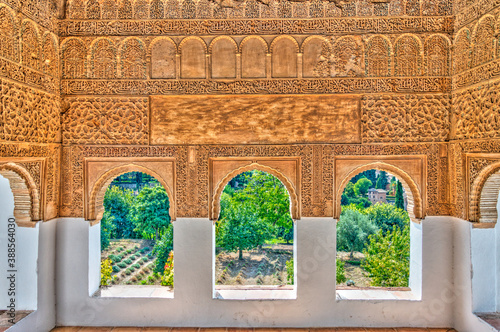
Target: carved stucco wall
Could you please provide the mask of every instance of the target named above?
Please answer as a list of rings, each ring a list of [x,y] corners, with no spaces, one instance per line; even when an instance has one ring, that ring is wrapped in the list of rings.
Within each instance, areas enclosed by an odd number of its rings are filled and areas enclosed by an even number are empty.
[[[1,165],[14,164],[14,171],[27,182],[26,173],[35,181],[34,188],[30,188],[32,211],[36,208],[39,212],[32,212],[30,221],[47,220],[58,216],[60,199],[59,195],[60,177],[60,151],[61,132],[60,115],[61,111],[60,102],[59,46],[57,8],[52,1],[34,1],[5,0],[0,2],[0,152]],[[23,209],[22,204],[16,204],[16,209]],[[18,222],[28,222],[23,216]],[[11,182],[11,187],[15,185],[15,176]]]
[[[500,59],[498,34],[500,7],[498,2],[481,0],[470,1],[456,0],[454,6],[456,17],[455,22],[452,88],[452,106],[450,112],[450,175],[452,179],[450,189],[452,212],[455,216],[477,222],[482,221],[492,221],[491,213],[482,216],[480,207],[481,203],[481,197],[485,197],[483,204],[491,201],[491,196],[481,196],[484,184],[494,172],[488,172],[490,165],[500,160],[498,156],[499,148],[500,111],[498,107],[500,76]],[[478,177],[484,180],[478,181]]]
[[[386,3],[373,1],[346,1],[340,4],[322,1],[293,2],[261,1],[103,1],[32,2],[0,1],[1,32],[0,77],[2,88],[0,135],[0,151],[4,157],[27,156],[47,158],[47,175],[42,186],[51,213],[44,215],[83,216],[83,164],[86,157],[175,157],[178,176],[176,182],[178,216],[208,216],[208,158],[215,156],[233,156],[300,157],[302,216],[332,216],[332,159],[338,155],[376,155],[399,156],[423,154],[427,157],[426,214],[450,214],[466,218],[468,209],[464,155],[470,152],[496,152],[497,122],[498,32],[499,6],[492,1],[412,1],[394,0]],[[312,138],[312,145],[273,145],[268,141],[229,145],[159,145],[152,138],[151,95],[250,95],[265,102],[264,95],[334,94],[341,98],[359,98],[359,118],[350,124],[359,125],[359,139],[345,145]],[[59,174],[61,168],[64,193],[59,210]],[[478,139],[493,139],[486,148]]]

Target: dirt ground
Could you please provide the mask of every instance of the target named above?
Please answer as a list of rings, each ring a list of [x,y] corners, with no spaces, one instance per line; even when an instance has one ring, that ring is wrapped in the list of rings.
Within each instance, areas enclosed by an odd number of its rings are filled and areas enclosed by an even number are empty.
[[[216,261],[216,285],[286,285],[287,281],[286,262],[293,258],[293,245],[280,244],[248,251],[243,251],[243,260],[238,260],[238,253],[232,252],[222,251],[217,254]]]
[[[111,284],[122,285],[128,284],[135,285],[159,285],[161,280],[159,276],[153,274],[153,270],[155,257],[151,253],[154,243],[154,241],[138,239],[121,239],[117,240],[111,240],[108,248],[101,252],[101,261],[105,259],[110,255],[120,255],[124,258],[119,262],[114,262],[112,266],[117,266],[120,264],[126,267],[121,267],[118,272],[113,272]]]
[[[346,286],[348,280],[354,281],[354,286],[359,287],[370,287],[371,279],[367,276],[367,272],[363,269],[362,269],[360,265],[355,264],[351,264],[346,261],[353,261],[360,262],[364,259],[364,255],[359,252],[354,252],[354,258],[351,258],[349,252],[337,252],[337,258],[345,262],[345,274],[347,281],[338,285]]]

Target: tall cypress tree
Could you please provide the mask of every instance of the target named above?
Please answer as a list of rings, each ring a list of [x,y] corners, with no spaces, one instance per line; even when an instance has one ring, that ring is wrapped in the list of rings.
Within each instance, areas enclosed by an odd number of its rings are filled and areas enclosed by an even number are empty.
[[[385,171],[381,171],[378,177],[377,178],[376,185],[376,189],[381,189],[386,190],[387,185],[388,183],[387,178],[387,174]]]
[[[403,190],[402,185],[400,181],[397,181],[397,184],[395,198],[395,205],[397,208],[404,209],[404,205]]]

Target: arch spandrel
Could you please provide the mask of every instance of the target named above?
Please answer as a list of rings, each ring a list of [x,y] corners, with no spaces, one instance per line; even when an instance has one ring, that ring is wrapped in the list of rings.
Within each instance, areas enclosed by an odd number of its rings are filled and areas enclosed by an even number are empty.
[[[175,173],[174,160],[150,161],[117,161],[91,160],[86,162],[85,168],[86,172],[85,205],[85,219],[90,221],[92,226],[99,223],[103,215],[104,211],[103,201],[105,193],[112,181],[119,176],[131,172],[140,172],[148,174],[158,180],[165,189],[169,198],[170,205],[169,214],[172,220],[176,219]]]
[[[385,160],[363,159],[340,159],[336,161],[334,186],[334,218],[339,219],[341,211],[341,196],[347,184],[355,175],[371,169],[375,169],[388,172],[397,177],[401,182],[407,195],[408,203],[407,209],[410,219],[414,222],[419,223],[421,219],[425,218],[426,212],[426,208],[425,203],[426,199],[425,190],[425,165],[424,160],[414,159]],[[420,168],[421,172],[416,171]]]

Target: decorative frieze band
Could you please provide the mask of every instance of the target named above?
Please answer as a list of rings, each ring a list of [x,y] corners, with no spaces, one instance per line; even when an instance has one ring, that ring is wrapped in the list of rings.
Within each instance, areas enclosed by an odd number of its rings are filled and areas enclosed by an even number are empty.
[[[336,93],[383,93],[387,92],[400,93],[439,92],[450,92],[451,78],[443,77],[427,78],[344,78],[322,79],[290,79],[219,81],[211,80],[98,80],[63,80],[60,92],[64,95],[162,95],[185,94],[313,94]]]
[[[446,16],[444,17],[412,17],[378,18],[349,18],[327,19],[250,19],[228,20],[126,20],[72,21],[60,21],[59,35],[63,37],[72,36],[90,36],[95,35],[102,36],[133,35],[191,35],[210,34],[214,35],[233,34],[331,34],[358,33],[415,33],[430,32],[453,33],[453,17]]]

